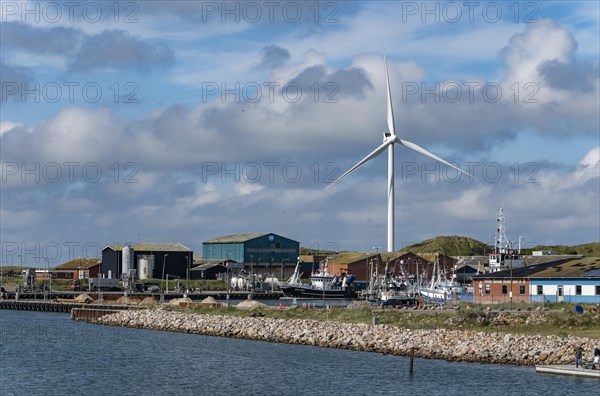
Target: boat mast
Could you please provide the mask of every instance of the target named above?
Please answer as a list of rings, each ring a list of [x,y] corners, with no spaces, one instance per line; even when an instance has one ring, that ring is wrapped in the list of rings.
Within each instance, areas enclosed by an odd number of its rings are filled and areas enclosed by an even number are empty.
[[[510,243],[506,235],[506,227],[505,223],[506,221],[506,217],[504,213],[503,207],[499,207],[497,222],[498,223],[496,232],[495,251],[496,254],[509,253],[510,247]]]

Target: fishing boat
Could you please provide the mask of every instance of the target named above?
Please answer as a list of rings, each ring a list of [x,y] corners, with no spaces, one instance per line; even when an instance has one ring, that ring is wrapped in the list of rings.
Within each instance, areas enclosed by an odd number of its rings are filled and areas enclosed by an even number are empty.
[[[498,211],[496,235],[493,250],[489,255],[489,271],[493,273],[504,270],[524,267],[524,261],[520,246],[521,244],[521,236],[519,239],[518,248],[514,250],[513,245],[508,239],[506,235],[506,218],[503,207],[500,207]]]
[[[455,279],[456,275],[454,274],[451,279],[447,279],[440,266],[438,257],[434,263],[433,272],[432,277],[428,285],[419,289],[420,295],[429,300],[444,303],[448,300],[454,300],[460,297],[463,287]]]
[[[300,272],[301,262],[302,261],[298,260],[293,274],[288,281],[279,285],[285,297],[321,299],[343,298],[345,299],[354,298],[355,292],[352,286],[355,276],[353,275],[344,275],[340,277],[332,275],[328,272],[328,262],[326,258],[323,268],[311,274],[310,279],[310,284],[304,284],[300,281],[302,273]]]
[[[400,277],[389,276],[384,279],[384,289],[379,292],[380,300],[380,304],[383,306],[404,306],[413,305],[415,301],[414,285],[408,283]]]
[[[394,275],[394,270],[388,272],[388,266],[389,262],[385,264],[384,274],[377,274],[377,272],[371,274],[369,285],[365,292],[369,301],[386,306],[400,306],[413,305],[415,301],[415,284],[410,281],[410,278],[404,269],[402,260],[400,266],[400,271],[402,275]]]

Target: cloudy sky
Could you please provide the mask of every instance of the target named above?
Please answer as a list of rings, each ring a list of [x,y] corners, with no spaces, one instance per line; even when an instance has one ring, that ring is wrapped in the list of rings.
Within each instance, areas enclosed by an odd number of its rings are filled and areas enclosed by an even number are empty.
[[[229,233],[274,232],[299,241],[305,247],[369,251],[386,245],[386,154],[377,158],[330,189],[324,187],[378,146],[387,127],[383,51],[387,52],[397,134],[451,161],[475,176],[471,179],[402,147],[396,147],[396,248],[439,235],[464,235],[489,243],[494,232],[497,208],[505,207],[509,240],[523,235],[524,244],[574,244],[600,241],[599,10],[598,2],[408,2],[392,1],[160,2],[23,2],[1,1],[0,18],[1,111],[0,115],[2,264],[45,265],[44,256],[54,265],[75,257],[99,256],[99,248],[118,242],[182,242],[198,252],[203,241]]]

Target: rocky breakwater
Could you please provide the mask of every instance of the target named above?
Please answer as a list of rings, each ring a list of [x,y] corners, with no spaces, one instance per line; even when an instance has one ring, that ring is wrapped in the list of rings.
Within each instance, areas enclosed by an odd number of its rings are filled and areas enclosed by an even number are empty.
[[[120,312],[99,318],[96,322],[105,325],[190,333],[196,334],[284,343],[309,345],[406,356],[410,354],[411,348],[415,347],[415,357],[486,363],[523,365],[546,364],[570,364],[574,361],[575,349],[579,344],[590,353],[599,340],[590,338],[508,334],[439,329],[429,330],[416,330],[404,329],[386,325],[373,325],[298,319],[275,319],[263,317],[241,317],[214,315],[194,314],[150,309],[141,311],[133,310]]]

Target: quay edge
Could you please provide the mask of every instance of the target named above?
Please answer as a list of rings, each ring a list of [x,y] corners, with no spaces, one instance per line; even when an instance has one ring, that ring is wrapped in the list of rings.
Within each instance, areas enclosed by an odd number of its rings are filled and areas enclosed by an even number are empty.
[[[567,365],[573,360],[575,347],[582,344],[585,350],[591,350],[600,340],[596,338],[547,336],[503,333],[499,332],[489,333],[466,330],[426,329],[408,329],[385,325],[373,325],[304,319],[276,319],[265,317],[239,317],[220,315],[195,314],[149,309],[141,311],[124,311],[98,318],[94,323],[113,326],[188,333],[203,335],[282,343],[307,345],[370,352],[377,352],[392,355],[409,356],[411,349],[415,347],[415,357],[455,361],[533,366],[543,364],[554,365],[558,364]]]

